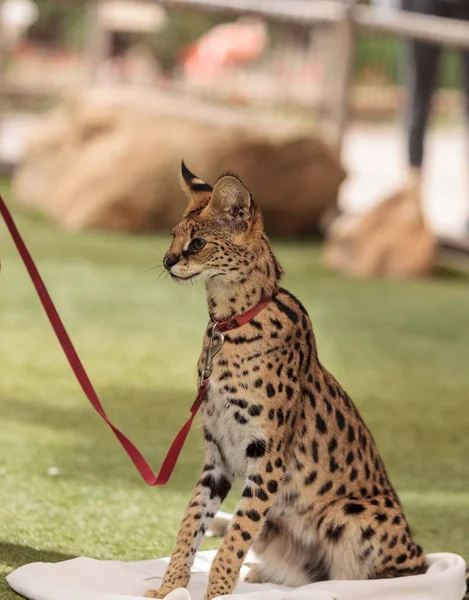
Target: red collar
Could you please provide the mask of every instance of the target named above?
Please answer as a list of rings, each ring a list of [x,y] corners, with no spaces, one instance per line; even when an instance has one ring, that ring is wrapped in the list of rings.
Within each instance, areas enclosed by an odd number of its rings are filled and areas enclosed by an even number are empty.
[[[210,315],[212,322],[216,324],[218,330],[223,333],[240,327],[246,324],[253,319],[269,304],[272,299],[278,292],[278,287],[273,292],[272,296],[261,299],[259,303],[249,310],[239,315],[223,321],[217,321]]]

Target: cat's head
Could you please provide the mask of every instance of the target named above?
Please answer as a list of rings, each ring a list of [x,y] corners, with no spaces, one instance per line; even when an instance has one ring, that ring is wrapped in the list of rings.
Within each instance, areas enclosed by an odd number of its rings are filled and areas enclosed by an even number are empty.
[[[197,177],[189,171],[183,161],[182,166],[182,186],[189,199],[189,203],[181,220],[173,230],[173,241],[164,258],[164,266],[175,280],[188,282],[196,279],[235,282],[244,279],[253,268],[264,233],[262,215],[253,201],[249,192],[237,176],[233,174],[222,175],[213,187]]]

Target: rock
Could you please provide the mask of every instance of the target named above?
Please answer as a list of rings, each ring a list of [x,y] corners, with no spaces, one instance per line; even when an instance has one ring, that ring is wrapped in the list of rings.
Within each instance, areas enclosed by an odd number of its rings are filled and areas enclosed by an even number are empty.
[[[397,192],[385,200],[359,219],[351,219],[347,217],[339,217],[330,227],[324,250],[324,259],[327,264],[338,271],[357,277],[387,276],[392,277],[413,277],[430,275],[434,269],[436,254],[436,241],[427,228],[421,210],[420,196],[417,185]]]
[[[321,214],[328,208],[336,205],[338,189],[346,174],[332,151],[317,136],[294,124],[272,120],[264,122],[258,117],[247,119],[246,115],[171,96],[146,92],[92,89],[66,101],[42,119],[33,134],[24,160],[17,170],[12,184],[17,204],[41,210],[66,229],[99,228],[135,231],[145,231],[170,228],[177,222],[187,202],[179,186],[180,160],[184,159],[191,170],[212,184],[222,172],[234,171],[242,178],[264,213],[267,229],[271,234],[286,235],[308,234],[316,230]]]

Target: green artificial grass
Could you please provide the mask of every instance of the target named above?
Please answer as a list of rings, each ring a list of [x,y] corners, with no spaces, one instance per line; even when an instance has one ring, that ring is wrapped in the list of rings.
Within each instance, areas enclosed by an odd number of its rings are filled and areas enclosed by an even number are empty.
[[[191,434],[169,486],[157,489],[146,487],[104,423],[95,415],[72,375],[4,226],[0,223],[0,365],[0,575],[30,561],[57,561],[81,555],[102,559],[140,560],[169,554],[188,498],[202,464],[202,439],[197,426]],[[421,282],[350,281],[321,267],[319,247],[315,243],[278,241],[274,245],[286,271],[285,286],[300,297],[312,317],[322,362],[336,375],[353,398],[374,433],[392,479],[401,496],[417,538],[427,552],[454,551],[469,558],[469,280],[449,275]],[[68,235],[47,224],[44,219],[17,214],[18,224],[32,252],[53,298],[106,409],[157,468],[176,432],[186,418],[196,390],[195,369],[207,316],[203,285],[180,287],[167,280],[157,267],[171,239],[168,235],[136,237],[97,232]],[[16,598],[1,578],[0,599]],[[223,508],[233,510],[236,504],[236,493],[231,495]],[[51,466],[58,468],[58,475],[47,474]]]

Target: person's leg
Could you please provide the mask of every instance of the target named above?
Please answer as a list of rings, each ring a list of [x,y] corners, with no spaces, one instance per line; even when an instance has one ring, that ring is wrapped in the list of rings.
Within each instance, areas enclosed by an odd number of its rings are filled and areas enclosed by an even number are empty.
[[[467,123],[469,127],[469,50],[463,50],[461,53],[461,61],[462,83],[465,96]],[[469,21],[469,2],[456,2],[453,8],[454,18],[458,18],[464,20]],[[469,180],[469,156],[466,155],[466,164],[468,169],[468,173],[465,178]],[[469,234],[469,215],[466,228]]]
[[[406,116],[407,141],[408,149],[408,162],[411,169],[418,177],[424,158],[424,142],[433,93],[435,86],[441,47],[436,44],[411,40],[406,44],[406,83],[407,87]],[[437,15],[442,11],[439,0],[403,0],[402,9],[417,13]]]

